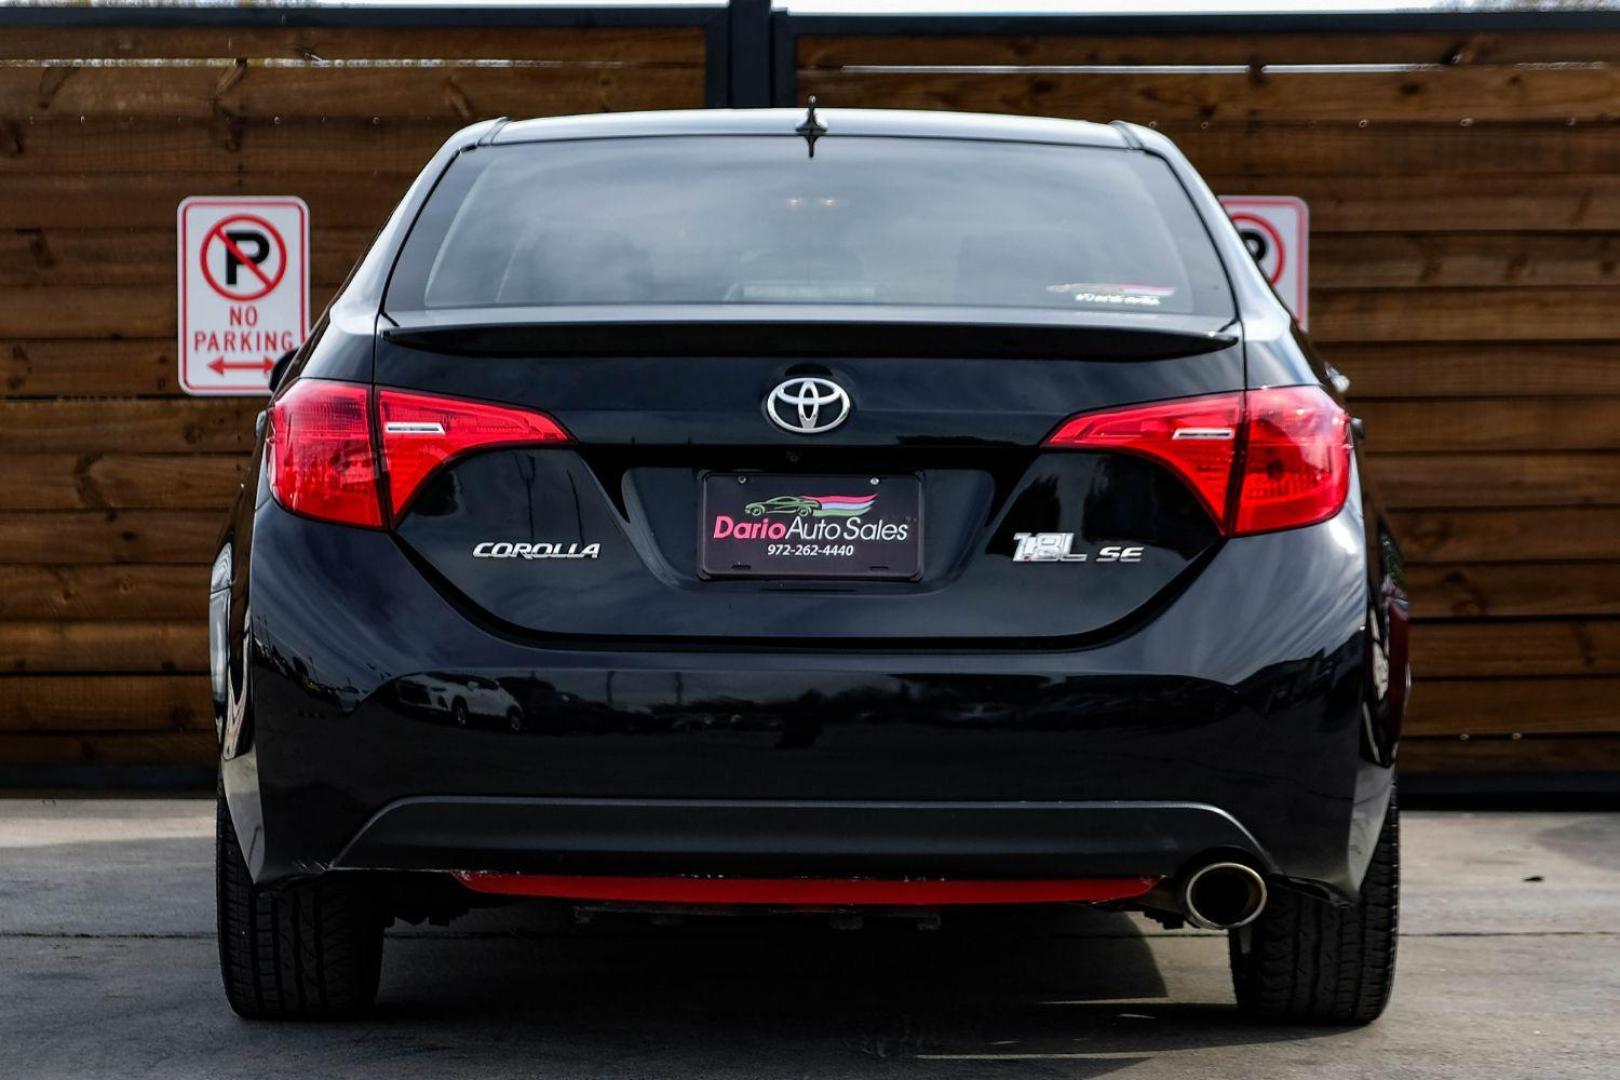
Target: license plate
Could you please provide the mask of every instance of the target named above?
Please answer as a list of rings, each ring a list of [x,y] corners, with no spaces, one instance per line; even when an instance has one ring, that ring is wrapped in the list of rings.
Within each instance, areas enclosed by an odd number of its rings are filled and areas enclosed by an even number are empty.
[[[700,553],[702,573],[709,577],[913,579],[921,575],[921,484],[916,476],[802,476],[715,473],[703,477]]]

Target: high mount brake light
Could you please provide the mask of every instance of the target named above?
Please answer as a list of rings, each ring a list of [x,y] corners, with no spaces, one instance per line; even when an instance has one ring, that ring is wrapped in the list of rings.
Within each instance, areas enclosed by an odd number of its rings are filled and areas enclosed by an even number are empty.
[[[1047,441],[1047,446],[1110,450],[1141,455],[1166,465],[1189,486],[1225,534],[1235,536],[1295,528],[1323,521],[1337,513],[1347,497],[1350,469],[1349,416],[1320,387],[1306,386],[1232,392],[1100,411],[1070,417]]]
[[[567,442],[571,437],[551,418],[531,410],[388,389],[376,392],[377,425],[382,435],[373,444],[372,389],[359,384],[301,378],[271,406],[266,455],[271,491],[283,506],[296,513],[321,520],[367,528],[384,528],[384,511],[392,506],[392,519],[398,519],[427,478],[453,458],[476,449]],[[380,479],[386,474],[386,503]]]
[[[571,437],[550,417],[534,411],[479,402],[381,388],[377,396],[383,458],[388,476],[389,492],[395,518],[401,516],[427,477],[453,458],[476,449],[567,442]]]

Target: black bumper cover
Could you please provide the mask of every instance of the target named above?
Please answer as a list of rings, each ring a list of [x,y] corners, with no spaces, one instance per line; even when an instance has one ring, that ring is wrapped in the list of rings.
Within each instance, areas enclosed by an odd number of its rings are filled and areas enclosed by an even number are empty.
[[[745,873],[750,876],[833,875],[976,877],[1056,877],[1117,876],[1171,876],[1194,854],[1218,851],[1245,855],[1267,870],[1275,868],[1256,840],[1226,812],[1207,805],[1151,802],[955,803],[844,801],[806,803],[753,800],[656,800],[432,797],[399,799],[374,816],[336,859],[333,867],[524,872]]]
[[[583,870],[970,876],[1163,875],[1212,850],[1243,852],[1276,874],[1353,894],[1371,856],[1393,778],[1368,747],[1364,714],[1367,586],[1353,508],[1320,527],[1231,541],[1158,619],[1109,643],[1073,650],[974,652],[781,651],[541,645],[493,633],[468,618],[415,572],[389,536],[307,522],[266,503],[257,512],[252,570],[251,718],[240,749],[224,763],[224,786],[252,873],[260,883],[337,868],[464,870]],[[392,691],[409,675],[459,671],[501,684],[524,706],[524,731],[508,732],[497,714],[459,726]],[[331,599],[354,594],[377,601],[352,611]]]

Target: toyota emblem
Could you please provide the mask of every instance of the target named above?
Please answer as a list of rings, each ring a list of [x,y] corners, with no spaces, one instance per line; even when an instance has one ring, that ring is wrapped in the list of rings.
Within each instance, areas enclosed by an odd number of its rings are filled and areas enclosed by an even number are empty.
[[[779,383],[768,395],[764,404],[765,415],[779,428],[795,434],[818,434],[834,429],[846,420],[851,410],[851,399],[842,387],[828,379],[813,377],[794,377]]]

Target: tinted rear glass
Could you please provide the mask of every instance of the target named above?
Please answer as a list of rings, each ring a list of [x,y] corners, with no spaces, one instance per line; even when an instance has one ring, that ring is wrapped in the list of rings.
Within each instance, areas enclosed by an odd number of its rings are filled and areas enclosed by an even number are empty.
[[[404,248],[386,304],[393,311],[497,306],[716,304],[867,304],[1024,307],[1229,315],[1233,304],[1217,255],[1186,194],[1162,159],[1115,149],[959,140],[856,137],[822,139],[810,159],[800,138],[694,136],[552,142],[484,148],[460,156],[432,195]]]

